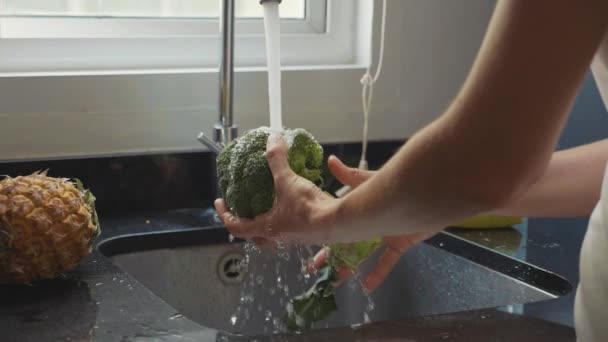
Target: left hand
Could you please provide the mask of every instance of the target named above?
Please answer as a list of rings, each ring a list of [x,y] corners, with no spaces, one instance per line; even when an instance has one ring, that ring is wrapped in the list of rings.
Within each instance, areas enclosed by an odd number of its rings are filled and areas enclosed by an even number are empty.
[[[367,290],[371,292],[381,285],[404,253],[410,248],[418,243],[431,237],[435,233],[423,232],[399,236],[387,237],[383,238],[384,251],[373,270],[365,277],[364,285]],[[331,249],[325,247],[314,256],[314,268],[319,269],[325,265]],[[338,279],[334,285],[337,286],[352,275],[348,268],[338,270]]]
[[[434,233],[428,232],[422,232],[397,236],[389,236],[383,238],[384,251],[373,270],[367,276],[365,280],[364,285],[369,292],[373,291],[382,284],[402,255],[410,248],[422,241],[434,235]],[[331,157],[328,161],[328,165],[331,172],[340,182],[353,188],[355,188],[373,176],[376,171],[367,171],[348,167],[335,157]],[[330,252],[329,248],[325,247],[314,256],[314,268],[319,269],[325,265]],[[352,275],[348,268],[338,270],[338,279],[334,285],[337,286]]]
[[[259,241],[270,240],[279,240],[287,243],[310,244],[319,244],[341,240],[332,230],[332,218],[339,201],[325,193],[314,184],[306,179],[295,174],[290,167],[287,158],[288,148],[286,142],[278,135],[272,133],[268,140],[266,157],[273,176],[276,195],[276,202],[270,211],[253,219],[239,218],[230,213],[224,200],[220,199],[215,201],[215,207],[226,228],[235,236]]]

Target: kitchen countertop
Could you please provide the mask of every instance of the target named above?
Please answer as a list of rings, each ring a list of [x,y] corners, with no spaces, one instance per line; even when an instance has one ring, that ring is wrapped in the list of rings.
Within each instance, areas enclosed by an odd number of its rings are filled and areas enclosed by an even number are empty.
[[[28,286],[0,286],[0,329],[2,341],[224,341],[342,341],[393,341],[410,340],[415,341],[438,340],[457,341],[524,340],[547,341],[575,341],[574,332],[571,327],[537,319],[543,307],[559,308],[563,310],[571,310],[571,294],[554,300],[524,305],[522,312],[515,314],[495,309],[470,311],[394,322],[373,323],[351,328],[317,330],[301,335],[250,338],[231,336],[200,325],[183,316],[109,261],[96,250],[81,262],[78,268],[61,279],[41,282]],[[196,215],[176,215],[159,214],[141,215],[124,218],[102,218],[102,234],[98,242],[119,235],[206,226],[217,224],[210,211],[200,212]],[[531,227],[517,227],[521,240],[518,248],[504,250],[505,244],[498,243],[494,248],[518,258],[523,259],[536,249],[552,245],[553,241],[539,241],[538,236],[533,244],[528,243],[527,233]],[[459,231],[454,234],[478,234],[477,243],[503,241],[514,236],[504,231],[465,232]],[[578,248],[561,244],[561,249]],[[553,257],[559,259],[560,253],[553,252]]]

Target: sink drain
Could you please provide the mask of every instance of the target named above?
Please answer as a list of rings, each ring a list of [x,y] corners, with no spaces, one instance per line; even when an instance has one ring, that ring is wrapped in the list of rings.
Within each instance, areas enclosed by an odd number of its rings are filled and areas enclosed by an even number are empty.
[[[244,275],[244,270],[240,267],[244,259],[244,255],[237,252],[231,252],[221,257],[217,269],[219,277],[223,284],[230,285],[239,284],[242,282]]]

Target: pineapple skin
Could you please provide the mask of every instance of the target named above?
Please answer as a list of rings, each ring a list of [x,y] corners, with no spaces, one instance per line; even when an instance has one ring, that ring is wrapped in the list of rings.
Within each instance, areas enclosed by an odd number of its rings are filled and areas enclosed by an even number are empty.
[[[100,234],[92,202],[88,203],[83,189],[79,189],[69,179],[48,177],[44,172],[15,178],[7,177],[0,181],[0,283],[10,283],[27,284],[37,280],[54,278],[74,268],[83,257],[91,253],[93,240]]]

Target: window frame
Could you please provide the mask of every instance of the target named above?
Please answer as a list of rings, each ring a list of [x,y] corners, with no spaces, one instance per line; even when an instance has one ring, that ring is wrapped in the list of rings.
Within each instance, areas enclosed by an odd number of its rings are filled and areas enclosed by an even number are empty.
[[[219,61],[219,24],[217,19],[149,19],[117,18],[50,18],[0,17],[0,75],[95,73],[121,73],[167,70],[216,69]],[[356,57],[356,45],[354,41],[358,1],[346,0],[306,0],[306,20],[288,19],[282,21],[282,63],[287,66],[309,66],[354,64]],[[257,67],[265,65],[265,52],[262,20],[239,19],[236,26],[235,49],[235,59],[237,67]],[[99,33],[91,37],[91,32],[82,31],[77,35],[67,33],[86,26]]]
[[[125,70],[118,73],[114,70],[73,72],[8,73],[0,74],[0,115],[3,119],[0,129],[0,162],[125,155],[129,154],[199,152],[207,150],[195,137],[202,131],[211,136],[213,126],[218,120],[218,82],[217,69],[201,69]],[[354,26],[347,27],[356,45],[354,64],[291,66],[283,68],[283,121],[287,127],[305,127],[322,143],[359,141],[361,132],[361,79],[372,53],[377,51],[380,31],[378,25],[381,2],[370,0],[353,0],[357,6]],[[408,2],[391,2],[384,64],[386,69],[376,87],[372,123],[370,127],[370,139],[386,139],[404,136],[419,127],[422,102],[442,107],[441,98],[434,92],[428,92],[424,82],[429,77],[425,68],[401,65],[412,56],[410,51],[407,56],[399,41],[404,39],[402,25],[408,6]],[[235,76],[234,102],[235,118],[241,134],[249,129],[268,124],[267,79],[265,68],[238,67]],[[414,82],[415,87],[403,91],[405,75]],[[403,113],[405,119],[396,122],[393,118],[398,113]],[[418,94],[414,98],[403,94]]]

